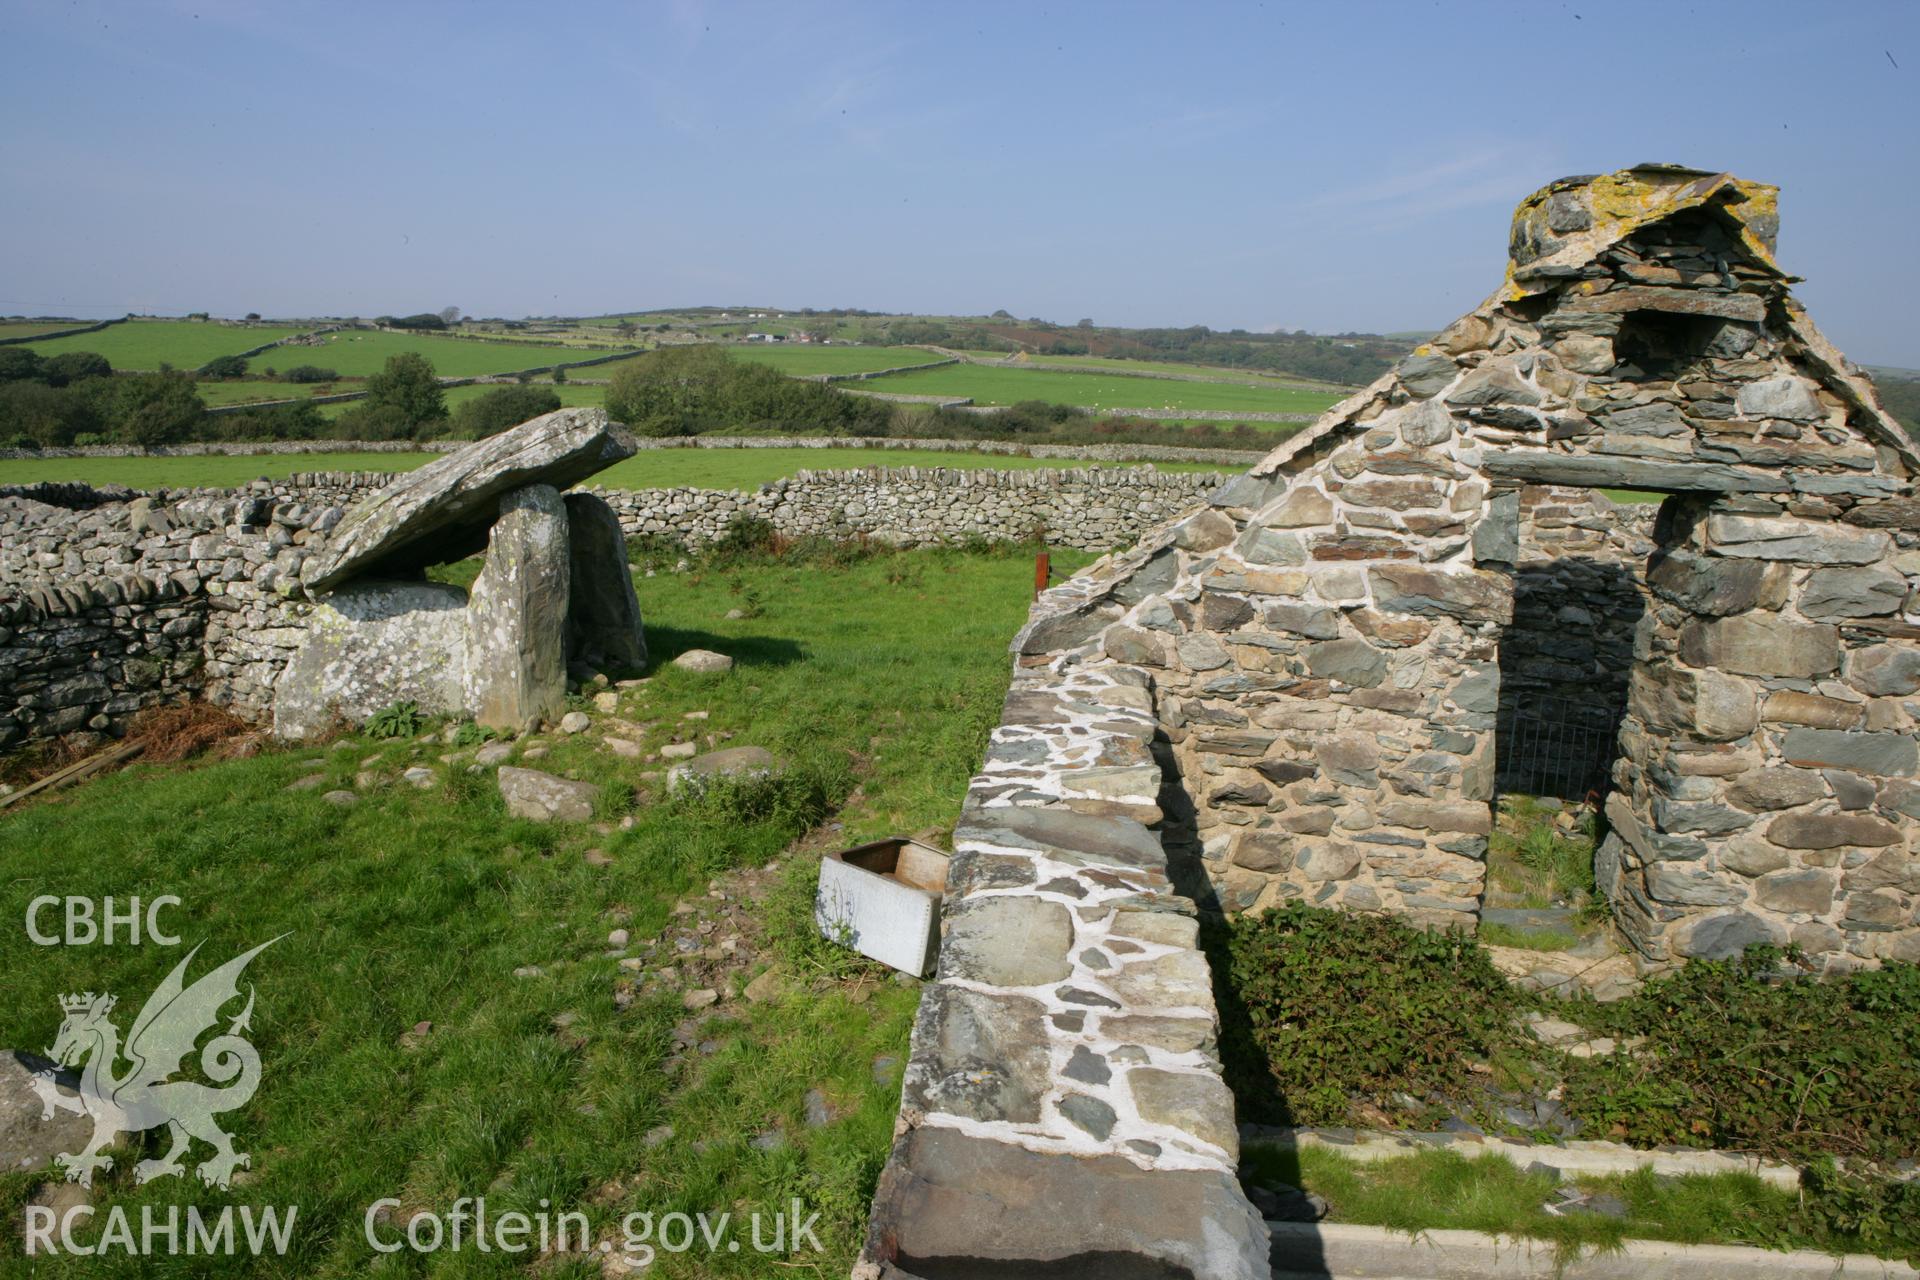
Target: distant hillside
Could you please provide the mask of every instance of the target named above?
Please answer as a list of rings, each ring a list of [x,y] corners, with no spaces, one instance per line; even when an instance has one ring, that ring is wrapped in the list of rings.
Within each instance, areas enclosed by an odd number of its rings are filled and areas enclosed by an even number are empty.
[[[1920,370],[1870,366],[1868,370],[1874,381],[1884,405],[1916,439],[1920,439]]]
[[[1205,327],[1135,329],[1087,324],[1064,326],[1036,319],[1020,321],[1004,313],[984,318],[930,317],[868,317],[862,323],[877,339],[897,343],[933,343],[971,350],[1024,351],[1037,356],[1094,356],[1125,359],[1168,361],[1287,374],[1315,380],[1357,386],[1373,380],[1413,345],[1374,334],[1253,333],[1244,330],[1218,331]]]

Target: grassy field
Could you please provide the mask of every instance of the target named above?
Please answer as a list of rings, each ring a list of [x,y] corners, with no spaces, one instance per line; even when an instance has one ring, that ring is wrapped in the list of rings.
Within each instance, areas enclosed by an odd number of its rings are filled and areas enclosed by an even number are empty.
[[[0,321],[0,338],[20,338],[42,333],[57,332],[85,326],[89,321],[71,321],[51,322],[29,321]]]
[[[675,449],[643,452],[600,473],[593,482],[609,488],[682,487],[750,489],[805,469],[824,470],[876,466],[910,466],[1021,470],[1030,468],[1086,466],[1078,461],[918,450],[848,449],[793,449]],[[146,458],[61,458],[0,461],[0,485],[76,480],[141,488],[228,487],[260,478],[315,471],[407,471],[439,455],[424,453],[344,453]],[[1156,468],[1167,471],[1234,470],[1201,463],[1160,463]]]
[[[237,326],[179,320],[133,320],[96,332],[26,345],[45,357],[79,350],[102,354],[116,370],[156,370],[164,363],[183,370],[194,370],[218,356],[234,354],[299,333],[300,329],[271,325]],[[272,363],[277,350],[256,363]],[[289,366],[302,361],[290,360],[281,362]]]
[[[920,348],[793,345],[736,344],[726,348],[734,358],[770,366],[784,373],[801,376],[866,372],[932,362],[943,358],[934,353]]]
[[[568,383],[555,385],[550,383],[546,375],[541,375],[535,383],[542,389],[556,393],[564,407],[597,406],[604,403],[607,388],[603,386],[585,386]],[[481,396],[504,384],[470,384],[444,388],[442,395],[450,410],[464,402]],[[320,412],[327,418],[337,417],[351,408],[354,401],[319,406]],[[354,384],[341,384],[340,390],[350,389]]]
[[[84,481],[98,485],[121,485],[142,489],[166,488],[235,487],[259,478],[279,478],[299,472],[332,471],[399,471],[412,469],[439,455],[356,452],[155,458],[119,457],[13,460],[0,460],[0,484],[11,485],[56,481]]]
[[[351,381],[309,384],[245,380],[221,381],[202,379],[196,383],[196,390],[205,404],[213,406],[304,398],[315,395],[341,393],[360,389],[360,383]]]
[[[1808,1229],[1801,1222],[1797,1197],[1746,1174],[1657,1176],[1650,1172],[1581,1178],[1568,1185],[1587,1195],[1612,1197],[1625,1212],[1621,1217],[1585,1212],[1549,1214],[1544,1205],[1557,1201],[1561,1184],[1552,1174],[1524,1172],[1502,1156],[1471,1159],[1452,1151],[1434,1151],[1378,1162],[1359,1162],[1319,1147],[1296,1154],[1289,1149],[1249,1145],[1242,1165],[1267,1181],[1302,1187],[1323,1196],[1332,1207],[1327,1221],[1379,1226],[1405,1232],[1457,1229],[1553,1241],[1565,1258],[1607,1250],[1628,1239],[1659,1240],[1685,1244],[1737,1244],[1836,1251],[1871,1251],[1855,1236]]]
[[[1262,387],[1098,375],[965,364],[875,379],[859,384],[862,389],[900,394],[970,396],[978,404],[1005,405],[1029,399],[1101,409],[1126,407],[1257,412],[1292,412],[1319,413],[1341,398],[1332,394],[1282,386]]]
[[[601,351],[530,343],[496,343],[420,334],[349,330],[323,335],[323,345],[279,348],[255,360],[256,369],[270,365],[283,369],[306,363],[332,369],[341,375],[363,377],[380,371],[388,357],[405,352],[424,354],[441,376],[462,377],[514,372],[520,369],[591,358]]]
[[[1148,373],[1159,373],[1235,379],[1253,385],[1303,385],[1301,379],[1287,375],[1266,373],[1256,370],[1203,365],[1169,361],[1140,360],[1091,356],[1069,356],[1045,354],[1031,357],[1035,362],[1044,365],[1068,365],[1093,371],[1117,369]],[[1304,384],[1304,389],[1316,389],[1310,384]],[[1009,367],[1022,367],[1017,363]]]
[[[909,552],[845,564],[757,562],[639,581],[656,675],[587,733],[548,737],[542,768],[602,784],[601,824],[537,824],[507,815],[490,772],[441,742],[360,737],[195,767],[141,766],[0,819],[0,912],[18,922],[33,896],[179,895],[168,922],[201,952],[192,976],[281,934],[246,973],[263,1081],[250,1104],[220,1117],[252,1162],[230,1194],[204,1190],[188,1175],[135,1185],[132,1150],[95,1181],[93,1239],[109,1210],[234,1203],[299,1207],[285,1258],[52,1258],[32,1264],[38,1277],[427,1276],[599,1276],[595,1258],[474,1252],[374,1256],[362,1233],[369,1206],[386,1197],[401,1204],[389,1241],[414,1211],[449,1216],[460,1197],[485,1195],[489,1214],[582,1212],[597,1239],[618,1239],[628,1213],[731,1213],[740,1252],[661,1254],[647,1276],[845,1275],[889,1144],[916,990],[818,939],[808,918],[820,851],[887,834],[949,829],[1007,687],[1006,639],[1027,615],[1032,563],[1022,548],[999,556]],[[66,991],[114,991],[121,1030],[185,950],[150,946],[41,948],[18,927],[0,931],[0,1045],[51,1045]],[[787,780],[692,801],[658,800],[657,751],[676,737],[765,746],[793,764]],[[748,1246],[746,1215],[787,1209],[800,1199],[825,1250],[759,1255]],[[38,1175],[0,1174],[0,1270],[25,1274],[16,1228]],[[699,676],[663,664],[694,645],[730,653],[740,664],[728,676]],[[723,970],[717,1006],[690,1016],[683,994]],[[743,1000],[738,988],[770,963],[779,968],[773,999]],[[605,730],[639,741],[649,758],[621,759],[600,744]],[[335,788],[359,793],[348,809],[321,799]],[[407,766],[430,771],[420,789],[397,778]]]

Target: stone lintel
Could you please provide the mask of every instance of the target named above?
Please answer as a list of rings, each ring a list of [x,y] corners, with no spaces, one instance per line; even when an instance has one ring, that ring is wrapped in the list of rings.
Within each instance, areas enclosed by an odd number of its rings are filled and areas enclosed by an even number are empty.
[[[1792,487],[1785,475],[1713,463],[1645,461],[1627,458],[1511,450],[1486,452],[1482,465],[1483,472],[1496,479],[1538,484],[1634,488],[1675,493],[1785,493]]]

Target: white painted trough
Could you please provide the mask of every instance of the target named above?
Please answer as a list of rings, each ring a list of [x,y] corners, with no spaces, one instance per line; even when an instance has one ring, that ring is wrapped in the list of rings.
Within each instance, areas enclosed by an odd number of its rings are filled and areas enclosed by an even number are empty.
[[[939,913],[949,860],[947,853],[906,837],[894,837],[831,853],[822,862],[815,906],[816,921],[825,936],[885,964],[920,978],[931,974],[937,956]]]

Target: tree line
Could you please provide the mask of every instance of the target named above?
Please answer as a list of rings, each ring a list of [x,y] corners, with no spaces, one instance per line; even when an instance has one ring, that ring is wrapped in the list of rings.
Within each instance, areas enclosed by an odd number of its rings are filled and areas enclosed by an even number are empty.
[[[97,444],[156,446],[205,441],[256,442],[321,439],[388,441],[483,438],[562,406],[553,384],[498,385],[451,407],[429,359],[415,352],[395,355],[361,384],[365,394],[330,418],[308,400],[210,414],[199,388],[214,376],[245,377],[246,360],[225,356],[194,373],[167,369],[153,373],[118,373],[97,353],[72,353],[44,359],[24,347],[0,348],[0,445],[26,449]],[[1274,434],[1245,424],[1172,424],[1098,416],[1070,406],[1032,400],[991,415],[889,401],[783,375],[769,366],[734,359],[723,347],[707,345],[662,347],[621,365],[606,392],[608,414],[643,436],[668,437],[711,433],[1025,440],[1035,443],[1144,443],[1253,449],[1275,444]],[[333,381],[333,370],[302,366],[273,375],[282,381]]]

